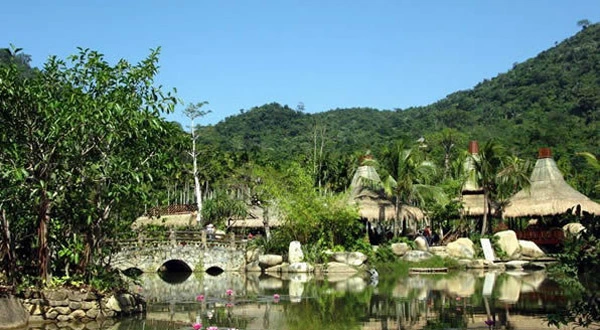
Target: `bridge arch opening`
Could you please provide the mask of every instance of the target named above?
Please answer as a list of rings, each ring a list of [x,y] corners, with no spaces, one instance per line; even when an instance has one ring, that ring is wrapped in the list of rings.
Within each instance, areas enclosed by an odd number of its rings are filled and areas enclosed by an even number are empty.
[[[213,276],[217,276],[224,272],[225,271],[221,268],[217,266],[211,266],[213,267],[209,267],[205,272],[210,275]]]
[[[192,273],[192,270],[189,265],[185,262],[181,260],[176,259],[174,260],[170,260],[161,265],[157,272],[160,278],[165,282],[174,284],[183,282],[187,280]]]
[[[137,277],[143,274],[143,271],[140,269],[136,267],[131,267],[122,271],[122,273],[128,277],[133,278]]]

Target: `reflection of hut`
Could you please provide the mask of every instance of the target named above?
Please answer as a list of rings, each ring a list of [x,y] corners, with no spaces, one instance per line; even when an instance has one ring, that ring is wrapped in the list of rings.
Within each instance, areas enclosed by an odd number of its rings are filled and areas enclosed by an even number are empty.
[[[584,212],[597,215],[600,215],[600,205],[579,192],[566,183],[552,156],[549,148],[541,148],[534,168],[530,177],[531,184],[528,189],[523,189],[509,199],[509,204],[505,209],[503,213],[504,217],[549,216],[570,212],[575,213],[580,215]]]
[[[350,202],[358,206],[360,217],[366,221],[371,234],[382,235],[393,230],[393,225],[396,218],[396,212],[394,203],[383,192],[381,180],[374,167],[363,165],[358,168],[352,180],[350,188],[351,192],[350,197]],[[426,217],[422,210],[416,207],[412,206],[403,205],[400,210],[399,221],[405,221],[415,227],[419,223],[426,221]],[[399,222],[398,226],[401,227]]]

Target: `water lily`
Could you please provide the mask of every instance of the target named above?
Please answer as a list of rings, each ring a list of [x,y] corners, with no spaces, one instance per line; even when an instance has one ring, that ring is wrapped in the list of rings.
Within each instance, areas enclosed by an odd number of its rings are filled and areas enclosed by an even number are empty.
[[[200,323],[196,323],[198,322],[192,324],[192,328],[195,330],[199,330],[202,329],[202,324]]]
[[[232,296],[234,292],[233,291],[232,289],[228,289],[227,288],[226,293],[228,296]]]
[[[205,298],[204,295],[201,294],[197,296],[196,299],[196,300],[201,302],[204,301]]]

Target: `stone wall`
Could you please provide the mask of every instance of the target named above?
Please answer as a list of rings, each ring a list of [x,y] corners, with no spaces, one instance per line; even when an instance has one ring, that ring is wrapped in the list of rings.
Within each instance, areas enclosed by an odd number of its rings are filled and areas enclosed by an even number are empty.
[[[22,302],[26,312],[30,315],[29,320],[30,323],[50,322],[63,322],[78,321],[85,322],[95,320],[101,320],[122,315],[127,315],[144,312],[145,310],[145,302],[141,297],[126,293],[122,293],[109,296],[104,296],[91,292],[75,290],[59,289],[54,290],[32,291],[25,293]]]
[[[26,326],[28,321],[28,316],[29,316],[23,308],[19,300],[12,296],[0,296],[0,329],[12,329]]]

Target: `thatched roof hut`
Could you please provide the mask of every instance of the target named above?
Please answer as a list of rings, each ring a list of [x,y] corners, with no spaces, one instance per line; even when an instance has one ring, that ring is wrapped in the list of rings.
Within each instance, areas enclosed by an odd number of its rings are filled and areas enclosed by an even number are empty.
[[[386,197],[381,188],[381,180],[374,167],[370,166],[360,166],[357,170],[351,182],[351,192],[349,202],[358,206],[360,217],[371,222],[376,221],[393,221],[396,217],[396,212],[394,204],[391,200]],[[424,212],[417,207],[404,205],[401,209],[400,216],[400,220],[405,220],[422,221],[426,219]]]
[[[484,199],[483,190],[473,175],[470,175],[475,169],[474,159],[478,158],[479,147],[477,141],[469,141],[468,151],[470,155],[466,160],[464,164],[464,170],[466,174],[469,174],[462,188],[461,197],[462,207],[460,211],[463,216],[482,216],[484,213]],[[495,212],[493,205],[492,207],[491,213]]]
[[[246,217],[242,218],[232,218],[228,219],[227,224],[228,228],[263,228],[265,225],[265,209],[261,206],[256,205],[252,205],[247,208],[247,213]],[[269,227],[279,227],[281,224],[278,214],[273,207],[268,209],[268,223]]]
[[[552,156],[549,148],[541,148],[534,168],[530,177],[531,184],[529,188],[520,191],[509,199],[509,203],[503,213],[503,217],[547,216],[562,214],[579,209],[584,212],[600,215],[600,205],[579,192],[566,183]]]

